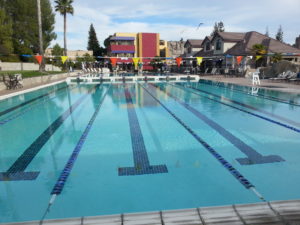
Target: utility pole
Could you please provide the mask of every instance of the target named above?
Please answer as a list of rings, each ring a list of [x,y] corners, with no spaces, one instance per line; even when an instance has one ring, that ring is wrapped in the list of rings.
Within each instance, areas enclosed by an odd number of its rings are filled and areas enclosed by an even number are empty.
[[[41,7],[40,0],[37,0],[37,4],[38,20],[39,36],[39,47],[40,51],[39,49],[40,54],[42,57],[42,61],[39,68],[39,71],[42,72],[45,70],[44,52],[43,48],[43,44],[42,27],[41,11]]]

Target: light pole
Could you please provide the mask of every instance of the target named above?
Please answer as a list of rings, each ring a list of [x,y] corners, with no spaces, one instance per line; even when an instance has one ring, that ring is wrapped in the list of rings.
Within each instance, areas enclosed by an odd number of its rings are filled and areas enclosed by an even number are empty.
[[[41,10],[41,7],[40,0],[37,0],[37,4],[38,20],[39,37],[39,50],[40,54],[42,57],[42,61],[40,65],[39,70],[41,72],[45,70],[44,57],[43,43],[42,28]]]

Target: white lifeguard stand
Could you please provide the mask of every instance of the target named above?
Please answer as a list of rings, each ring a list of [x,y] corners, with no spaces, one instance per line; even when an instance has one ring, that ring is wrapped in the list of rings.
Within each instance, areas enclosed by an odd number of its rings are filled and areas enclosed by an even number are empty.
[[[260,83],[259,72],[253,72],[252,75],[252,85],[260,85]]]

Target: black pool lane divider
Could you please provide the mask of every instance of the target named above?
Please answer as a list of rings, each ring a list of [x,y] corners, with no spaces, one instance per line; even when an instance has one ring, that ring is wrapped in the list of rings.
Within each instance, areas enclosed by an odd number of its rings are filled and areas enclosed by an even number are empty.
[[[213,81],[204,80],[200,80],[199,83],[207,84],[211,86],[214,86],[221,87],[225,89],[229,89],[234,91],[239,92],[243,94],[248,95],[252,97],[257,97],[273,101],[290,105],[297,106],[298,106],[299,108],[300,104],[282,99],[271,96],[268,96],[261,94],[258,93],[254,96],[242,90],[240,90],[236,88],[229,88],[225,86],[223,82],[219,83],[211,82]],[[232,86],[241,87],[240,85],[232,84],[229,85]]]
[[[246,158],[241,158],[235,159],[242,165],[246,165],[261,164],[279,162],[285,161],[284,159],[277,155],[273,155],[263,156],[250,146],[232,134],[227,130],[209,118],[187,103],[182,101],[165,90],[162,87],[155,84],[150,84],[155,87],[159,89],[184,107],[212,128],[217,131],[217,132],[231,143],[243,153],[248,157]]]
[[[76,160],[85,142],[88,135],[97,116],[100,110],[105,98],[107,94],[110,89],[111,85],[107,88],[107,89],[105,93],[96,108],[96,109],[88,123],[85,129],[75,147],[63,170],[62,171],[57,181],[52,190],[51,195],[59,195],[62,191],[67,180],[70,174]]]
[[[34,98],[20,104],[12,107],[3,111],[0,112],[0,117],[4,115],[20,108],[37,100],[45,97],[50,95],[55,92],[68,88],[68,86],[64,86],[64,87],[59,88],[55,90],[53,90],[40,96]]]
[[[134,167],[125,167],[119,168],[119,176],[127,176],[142,175],[149,174],[168,173],[167,165],[150,165],[147,152],[142,133],[138,119],[133,102],[131,95],[127,87],[126,86],[124,92],[125,96],[127,105],[127,110],[130,129],[132,147],[134,163]]]
[[[36,171],[37,172],[25,172],[26,169],[31,162],[40,151],[42,148],[52,136],[56,131],[64,122],[75,110],[89,95],[89,94],[94,88],[98,88],[99,84],[88,91],[88,94],[83,95],[60,116],[45,130],[39,136],[22,154],[13,164],[6,172],[0,172],[0,181],[10,181],[31,180],[35,180],[40,172]]]
[[[227,161],[219,154],[207,143],[200,137],[188,126],[178,117],[167,107],[158,99],[146,88],[143,85],[139,84],[147,93],[165,109],[171,116],[189,132],[200,144],[220,162],[246,189],[253,189],[255,186],[247,179],[236,169]]]
[[[212,98],[201,95],[200,94],[193,91],[192,93],[193,93],[200,96],[210,100],[227,106],[238,110],[248,114],[259,118],[275,124],[283,127],[289,129],[298,133],[300,133],[300,129],[294,127],[280,122],[274,120],[248,111],[237,107],[223,102]],[[186,87],[180,84],[176,84],[175,86],[183,88],[184,87],[188,89],[190,89],[194,90],[198,92],[202,92],[206,94],[211,95],[211,94],[205,92],[196,88],[190,86]]]

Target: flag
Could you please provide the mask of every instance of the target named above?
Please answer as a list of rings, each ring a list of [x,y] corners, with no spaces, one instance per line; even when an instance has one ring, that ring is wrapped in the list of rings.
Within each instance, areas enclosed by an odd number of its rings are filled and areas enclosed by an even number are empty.
[[[35,58],[38,62],[40,65],[42,62],[43,58],[44,57],[40,55],[36,55]]]
[[[138,65],[139,59],[139,58],[132,58],[135,68],[136,70]]]
[[[183,58],[180,57],[176,58],[176,62],[178,66],[179,68],[182,61],[182,59]]]
[[[61,60],[63,64],[65,63],[68,58],[68,56],[61,56]]]
[[[115,67],[117,62],[117,58],[110,58],[111,64]]]
[[[200,66],[203,60],[203,57],[196,57],[197,61],[197,64]]]
[[[238,66],[240,64],[243,58],[243,56],[237,56],[236,58]]]

